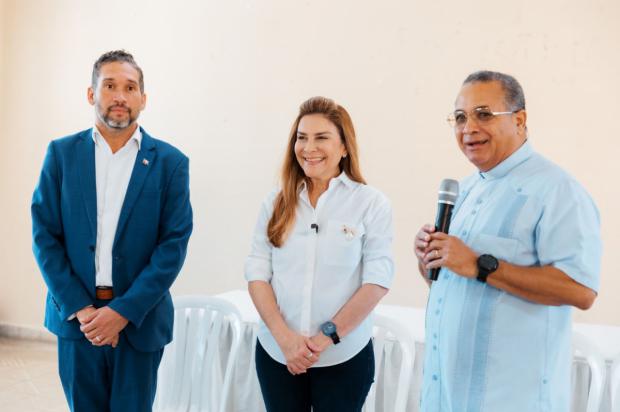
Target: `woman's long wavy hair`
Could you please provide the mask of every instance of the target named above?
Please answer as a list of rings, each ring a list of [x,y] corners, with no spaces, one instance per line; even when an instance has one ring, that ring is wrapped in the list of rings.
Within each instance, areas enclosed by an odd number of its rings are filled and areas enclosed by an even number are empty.
[[[294,151],[299,123],[304,116],[312,114],[321,114],[336,126],[339,132],[341,140],[345,146],[347,156],[341,159],[339,164],[340,172],[344,171],[351,180],[364,184],[366,183],[360,172],[357,142],[352,121],[347,111],[332,100],[324,97],[312,97],[301,104],[298,115],[292,126],[289,136],[287,149],[281,173],[281,190],[275,198],[273,213],[267,227],[268,238],[274,247],[281,247],[286,239],[295,221],[299,190],[303,183],[307,178],[307,185],[311,184],[298,162]]]

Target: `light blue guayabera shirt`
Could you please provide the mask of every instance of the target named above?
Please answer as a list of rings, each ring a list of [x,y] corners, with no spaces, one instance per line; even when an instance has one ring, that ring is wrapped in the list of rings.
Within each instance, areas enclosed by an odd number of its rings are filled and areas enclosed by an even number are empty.
[[[443,268],[437,281],[432,284],[426,314],[426,337],[424,375],[421,400],[421,411],[432,412],[568,412],[570,403],[571,349],[571,307],[535,304],[473,279],[461,277]],[[490,171],[473,175],[463,180],[451,223],[450,234],[458,237],[479,254],[486,253],[516,265],[527,266],[553,265],[579,283],[597,291],[599,284],[601,247],[599,218],[597,208],[585,190],[569,175],[557,166],[533,151],[531,144],[527,142],[513,154]]]

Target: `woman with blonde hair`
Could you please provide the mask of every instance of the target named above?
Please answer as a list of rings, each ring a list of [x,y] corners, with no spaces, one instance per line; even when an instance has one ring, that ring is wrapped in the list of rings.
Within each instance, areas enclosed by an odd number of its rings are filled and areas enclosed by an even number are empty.
[[[372,328],[370,313],[389,288],[394,272],[392,253],[392,215],[390,203],[383,194],[366,184],[360,172],[355,133],[350,116],[343,107],[324,97],[315,97],[303,102],[291,130],[281,176],[281,188],[269,195],[262,205],[245,269],[250,294],[261,318],[256,347],[256,368],[266,408],[269,412],[282,411],[360,411],[373,381],[374,359],[371,340]]]

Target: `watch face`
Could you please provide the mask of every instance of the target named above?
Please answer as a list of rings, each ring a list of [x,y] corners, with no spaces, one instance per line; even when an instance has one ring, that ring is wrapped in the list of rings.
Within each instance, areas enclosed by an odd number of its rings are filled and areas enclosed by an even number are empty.
[[[486,254],[480,256],[478,262],[480,267],[485,270],[491,272],[495,271],[496,270],[498,266],[498,262],[496,258],[491,255]]]
[[[336,329],[335,324],[332,322],[326,322],[326,323],[322,325],[322,330],[324,334],[329,335],[335,333]]]

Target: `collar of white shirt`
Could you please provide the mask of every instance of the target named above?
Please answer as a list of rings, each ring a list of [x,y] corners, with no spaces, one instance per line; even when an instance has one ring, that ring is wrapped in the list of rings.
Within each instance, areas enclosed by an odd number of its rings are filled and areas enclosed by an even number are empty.
[[[139,151],[141,146],[142,135],[139,124],[132,135],[128,141],[135,141]],[[92,138],[95,144],[98,145],[103,141],[105,141],[101,133],[98,129],[96,125],[92,129]]]
[[[338,176],[331,179],[328,186],[328,190],[336,185],[341,183],[345,185],[346,187],[353,188],[361,183],[356,182],[349,178],[349,177],[343,170]],[[307,184],[305,179],[300,186],[300,194],[307,191]]]

